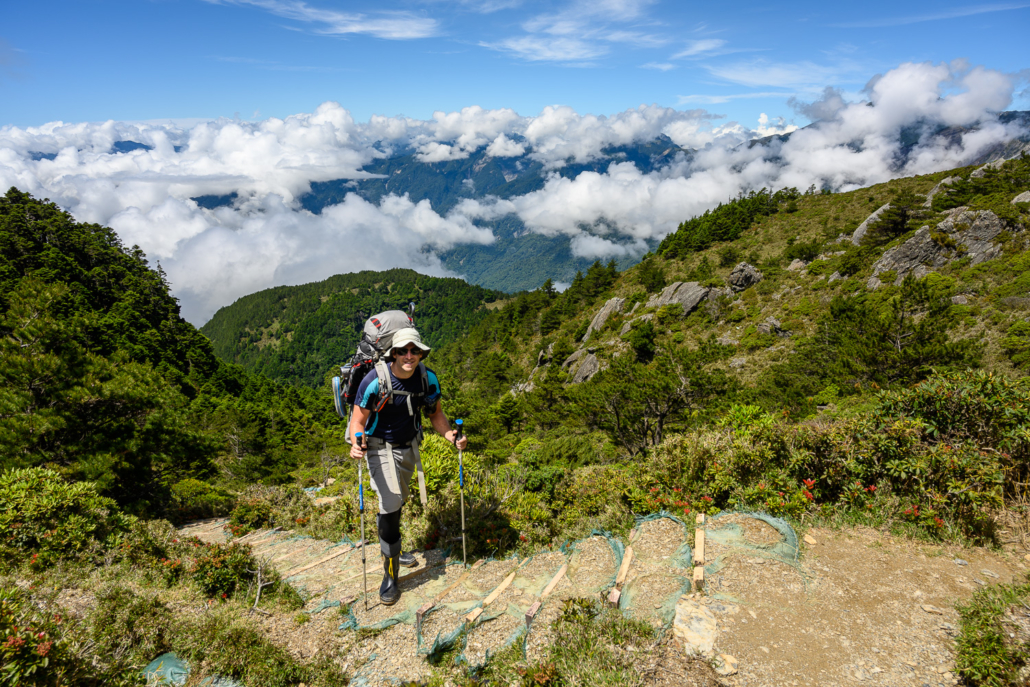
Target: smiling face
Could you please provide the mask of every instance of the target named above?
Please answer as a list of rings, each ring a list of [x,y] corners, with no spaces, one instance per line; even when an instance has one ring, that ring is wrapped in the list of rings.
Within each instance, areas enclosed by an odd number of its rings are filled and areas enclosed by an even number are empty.
[[[396,348],[392,349],[391,354],[393,361],[391,365],[394,375],[401,379],[407,379],[415,372],[422,357],[422,352],[414,343],[409,343],[403,348]]]

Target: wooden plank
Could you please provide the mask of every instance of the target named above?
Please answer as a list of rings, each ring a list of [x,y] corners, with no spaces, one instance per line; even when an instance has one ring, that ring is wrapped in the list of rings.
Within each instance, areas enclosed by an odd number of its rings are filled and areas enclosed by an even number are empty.
[[[495,601],[511,583],[515,579],[518,569],[509,574],[501,584],[488,595],[481,606],[475,609],[466,616],[466,621],[470,623],[474,622],[488,605]]]
[[[271,562],[274,563],[284,560],[295,555],[299,553],[306,552],[310,552],[311,548],[317,544],[317,541],[313,540],[307,547],[298,549],[273,559]]]
[[[695,566],[693,573],[693,585],[696,591],[703,591],[704,583],[704,570],[703,566]]]
[[[542,600],[536,600],[530,608],[525,615],[525,619],[526,627],[529,628],[535,616],[542,604]]]
[[[554,589],[567,572],[568,565],[564,564],[554,576],[541,593],[540,598],[542,600],[552,593]]]
[[[628,574],[631,562],[634,554],[632,547],[627,547],[623,557],[623,559],[617,574],[615,584],[618,589],[625,581]]]
[[[416,629],[420,629],[422,619],[435,605],[439,603],[452,591],[469,577],[473,571],[480,567],[485,561],[485,559],[480,559],[468,570],[461,575],[458,580],[450,585],[435,597],[421,606],[416,612]]]
[[[351,551],[357,547],[354,546],[349,546],[322,558],[314,562],[288,572],[283,575],[283,579],[288,578],[327,562]]]
[[[693,557],[693,561],[695,565],[704,566],[705,554],[704,550],[705,544],[705,532],[702,528],[695,531],[695,547]]]
[[[554,576],[543,590],[538,598],[528,611],[525,616],[527,628],[529,627],[536,613],[542,605],[542,601],[553,592],[554,589],[567,572],[568,565],[564,564]]]
[[[696,525],[703,526],[705,522],[705,514],[699,511],[696,515]]]

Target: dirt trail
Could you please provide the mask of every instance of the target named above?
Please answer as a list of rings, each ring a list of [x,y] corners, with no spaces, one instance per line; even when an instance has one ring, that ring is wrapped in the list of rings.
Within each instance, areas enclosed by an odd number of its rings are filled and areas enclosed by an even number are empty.
[[[737,513],[706,522],[705,591],[681,594],[690,583],[689,552],[693,526],[662,518],[641,524],[625,544],[594,535],[562,552],[544,552],[529,560],[488,561],[471,571],[444,559],[441,551],[418,553],[420,566],[403,584],[405,602],[389,609],[378,604],[379,557],[377,548],[367,551],[371,593],[368,612],[361,601],[360,550],[350,545],[298,537],[289,532],[256,532],[245,538],[259,558],[268,560],[307,596],[311,622],[299,626],[288,619],[262,619],[270,638],[304,659],[321,652],[336,652],[360,685],[393,685],[399,680],[427,680],[434,670],[426,656],[435,639],[459,633],[460,653],[469,666],[480,664],[523,631],[527,660],[541,660],[553,638],[551,626],[567,599],[606,597],[624,557],[623,545],[633,549],[619,606],[629,616],[672,627],[671,640],[640,669],[652,684],[666,684],[671,673],[689,678],[685,684],[710,684],[711,670],[702,661],[686,658],[692,646],[683,629],[696,630],[708,640],[707,654],[723,667],[722,684],[738,686],[876,684],[890,687],[959,684],[953,670],[953,643],[958,621],[954,603],[968,598],[980,585],[1011,581],[1027,572],[1026,563],[1015,554],[929,545],[867,529],[811,530],[797,552],[792,530]],[[182,529],[210,542],[226,539],[219,523],[211,521]],[[415,629],[415,610],[432,600],[436,605],[424,616],[421,644]],[[352,629],[394,622],[377,633],[355,633]],[[524,616],[537,600],[542,602],[527,630]],[[332,604],[341,601],[351,612],[343,615]]]

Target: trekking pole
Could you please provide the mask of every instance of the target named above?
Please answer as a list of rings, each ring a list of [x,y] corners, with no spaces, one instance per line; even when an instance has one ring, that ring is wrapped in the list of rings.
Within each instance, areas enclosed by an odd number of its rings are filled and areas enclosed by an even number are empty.
[[[358,470],[359,494],[360,530],[363,586],[363,591],[365,610],[368,611],[367,592],[366,559],[366,547],[364,521],[363,480],[362,473],[362,460],[359,460]],[[363,451],[367,450],[367,443],[363,432],[357,432],[354,439],[360,443]]]
[[[466,527],[465,518],[464,495],[463,462],[463,452],[459,447],[458,451],[459,459],[459,481],[461,505],[461,527],[463,551],[463,564],[467,567],[466,540]],[[463,431],[463,421],[457,418],[456,423],[455,445],[461,439]]]

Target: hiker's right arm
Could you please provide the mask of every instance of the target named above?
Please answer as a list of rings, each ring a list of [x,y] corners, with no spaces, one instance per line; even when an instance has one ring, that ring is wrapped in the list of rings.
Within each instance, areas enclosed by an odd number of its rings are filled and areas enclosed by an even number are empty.
[[[352,438],[356,437],[358,432],[364,432],[366,424],[372,411],[354,404],[351,415],[350,426],[350,435]],[[361,445],[360,441],[354,440],[351,446],[350,454],[353,459],[360,460],[364,455],[364,450]]]

